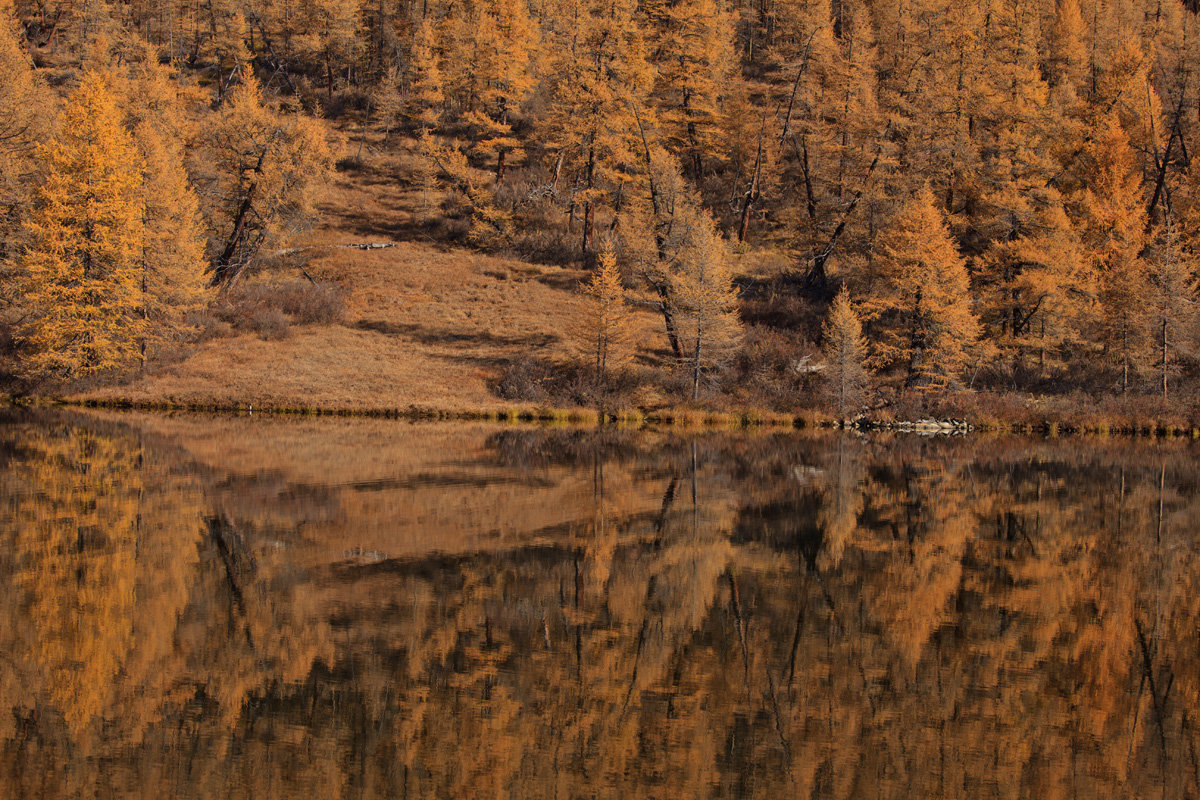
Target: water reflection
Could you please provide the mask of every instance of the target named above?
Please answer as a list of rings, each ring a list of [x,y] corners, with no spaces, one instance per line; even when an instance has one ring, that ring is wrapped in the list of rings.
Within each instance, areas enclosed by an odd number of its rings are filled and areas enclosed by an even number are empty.
[[[9,413],[0,420],[0,791],[5,797],[354,798],[783,797],[1186,797],[1200,792],[1195,711],[1200,699],[1200,618],[1195,447],[1189,443],[895,439],[759,434],[747,436],[569,432],[379,423]]]

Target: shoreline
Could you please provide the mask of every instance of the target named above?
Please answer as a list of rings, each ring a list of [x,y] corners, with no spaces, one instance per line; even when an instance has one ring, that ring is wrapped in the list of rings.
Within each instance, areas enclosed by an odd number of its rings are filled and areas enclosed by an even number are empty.
[[[670,428],[712,430],[839,430],[941,436],[959,436],[973,434],[1000,434],[1047,437],[1084,436],[1156,439],[1188,438],[1200,441],[1200,426],[1174,424],[1156,420],[1108,422],[1094,420],[1088,423],[1050,418],[1034,421],[958,418],[884,419],[868,415],[844,420],[811,409],[789,414],[758,409],[718,410],[680,407],[610,411],[579,407],[519,406],[471,409],[451,409],[413,405],[405,407],[367,406],[327,406],[298,403],[258,403],[231,401],[134,400],[127,398],[88,398],[45,396],[15,397],[2,395],[0,405],[12,408],[55,408],[251,416],[386,419],[411,422],[481,422],[589,427]]]

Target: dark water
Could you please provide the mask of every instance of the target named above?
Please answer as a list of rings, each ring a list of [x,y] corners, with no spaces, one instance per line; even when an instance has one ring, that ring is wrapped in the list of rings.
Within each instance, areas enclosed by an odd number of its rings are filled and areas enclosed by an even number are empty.
[[[1110,442],[779,435],[671,435],[413,426],[400,423],[8,414],[0,429],[0,798],[919,798],[1194,797],[1200,789],[1200,562],[1197,557],[1197,447],[1187,442]]]

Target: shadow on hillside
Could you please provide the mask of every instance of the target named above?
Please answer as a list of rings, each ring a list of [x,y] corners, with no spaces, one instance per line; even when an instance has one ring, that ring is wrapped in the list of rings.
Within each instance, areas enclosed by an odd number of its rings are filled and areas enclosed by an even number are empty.
[[[450,252],[455,244],[454,237],[448,234],[443,223],[435,220],[419,221],[412,216],[403,202],[377,199],[375,203],[388,207],[387,213],[374,213],[370,210],[350,208],[333,204],[325,204],[319,207],[320,212],[329,219],[336,219],[335,229],[373,240],[379,237],[385,237],[398,241],[415,241],[429,244],[444,252]]]
[[[500,348],[518,350],[510,355],[527,354],[529,350],[550,346],[561,339],[558,335],[542,333],[519,336],[507,336],[484,331],[459,331],[413,324],[401,324],[376,320],[360,320],[353,326],[361,330],[371,331],[391,336],[401,336],[427,345],[458,346],[466,348]],[[464,360],[473,360],[477,354],[464,355]]]
[[[542,272],[532,276],[534,280],[553,289],[566,292],[577,292],[580,286],[587,278],[589,273],[579,270],[563,269],[558,271]]]

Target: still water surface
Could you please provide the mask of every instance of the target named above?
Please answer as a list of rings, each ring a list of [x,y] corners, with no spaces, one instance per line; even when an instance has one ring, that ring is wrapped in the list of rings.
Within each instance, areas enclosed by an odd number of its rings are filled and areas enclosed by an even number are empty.
[[[1196,446],[1186,442],[1120,442],[595,432],[373,422],[8,413],[0,419],[0,791],[4,798],[646,798],[1189,797],[1200,791],[1200,578]]]

